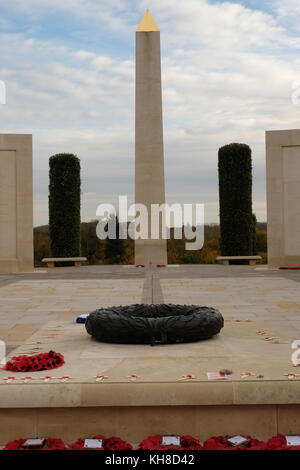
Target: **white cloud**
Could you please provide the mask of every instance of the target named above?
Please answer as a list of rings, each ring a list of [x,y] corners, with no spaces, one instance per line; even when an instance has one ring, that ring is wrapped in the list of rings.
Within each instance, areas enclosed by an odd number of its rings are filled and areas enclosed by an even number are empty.
[[[48,15],[49,11],[53,14],[58,14],[65,13],[70,15],[80,21],[84,21],[101,22],[114,31],[124,32],[127,28],[127,10],[128,3],[123,0],[42,0],[14,0],[10,6],[11,10],[23,15],[27,16],[33,20],[37,20]]]
[[[74,54],[75,57],[80,60],[87,60],[92,59],[96,57],[96,54],[92,52],[81,50],[80,51],[76,51]]]
[[[208,47],[213,50],[217,49],[217,54],[220,55],[224,50],[228,52],[233,50],[245,50],[255,47],[271,47],[274,43],[274,37],[279,38],[283,31],[282,27],[278,24],[272,16],[261,11],[255,11],[248,9],[237,3],[224,2],[224,3],[211,4],[205,0],[190,0],[175,3],[171,0],[153,0],[152,3],[161,17],[160,25],[165,31],[169,40],[172,44],[176,43],[182,46],[188,44],[195,44],[204,48]],[[148,1],[142,1],[146,5]]]
[[[265,199],[264,188],[264,130],[299,127],[300,108],[291,103],[292,82],[300,78],[299,36],[289,34],[277,17],[230,2],[210,4],[205,0],[187,0],[175,3],[170,0],[152,0],[153,14],[162,30],[163,77],[167,191],[171,202],[206,202],[208,206],[208,221],[218,221],[217,152],[219,147],[233,141],[247,142],[252,148],[254,163],[254,189],[255,207],[260,218],[264,218]],[[48,157],[56,152],[69,151],[78,154],[82,161],[83,189],[83,219],[92,218],[97,204],[125,193],[132,195],[133,188],[134,132],[134,59],[131,54],[133,44],[128,44],[128,56],[120,60],[118,53],[99,52],[71,46],[70,42],[42,40],[32,33],[14,33],[8,30],[0,35],[1,77],[7,84],[7,105],[0,108],[3,132],[34,132],[36,197],[36,223],[47,223]],[[39,18],[50,10],[63,11],[84,21],[90,14],[96,21],[108,19],[107,25],[122,42],[124,31],[130,32],[130,40],[134,42],[134,28],[148,2],[142,0],[137,7],[139,14],[134,16],[132,2],[122,1],[74,0],[61,2],[57,0],[15,0],[10,9],[23,9]]]

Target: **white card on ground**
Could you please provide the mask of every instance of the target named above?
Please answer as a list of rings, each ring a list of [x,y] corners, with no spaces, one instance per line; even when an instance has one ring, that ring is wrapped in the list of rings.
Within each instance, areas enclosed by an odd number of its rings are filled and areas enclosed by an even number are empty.
[[[300,446],[300,436],[296,435],[292,436],[287,435],[286,437],[285,435],[286,441],[287,446]]]
[[[102,443],[104,442],[100,439],[85,439],[84,442],[84,447],[88,449],[98,449],[102,448]]]
[[[162,439],[162,445],[168,446],[172,445],[176,446],[180,446],[180,437],[178,436],[163,436]]]
[[[23,446],[25,447],[36,446],[42,446],[44,444],[45,440],[44,438],[36,438],[32,439],[28,439],[24,442]]]
[[[207,376],[208,380],[224,380],[228,379],[228,376],[226,375],[221,375],[220,373],[216,372],[207,372]]]
[[[235,446],[243,445],[249,442],[249,440],[242,436],[238,435],[239,436],[234,436],[228,439],[227,442],[232,445]]]

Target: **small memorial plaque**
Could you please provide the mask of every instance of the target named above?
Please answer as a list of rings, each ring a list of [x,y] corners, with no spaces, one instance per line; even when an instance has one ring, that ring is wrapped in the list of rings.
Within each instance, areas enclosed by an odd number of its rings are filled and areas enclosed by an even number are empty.
[[[178,436],[163,436],[162,439],[162,445],[167,446],[180,446],[180,437]]]
[[[84,448],[91,449],[101,449],[102,447],[103,441],[100,439],[85,439],[84,442]]]
[[[286,441],[286,445],[292,447],[296,446],[300,446],[300,436],[296,435],[292,436],[287,435],[286,437],[285,435]]]
[[[28,439],[23,443],[22,447],[32,447],[43,446],[45,442],[45,439],[43,438],[35,438],[33,439]]]
[[[246,438],[242,436],[238,435],[239,436],[234,436],[228,439],[227,441],[230,445],[234,446],[247,445],[245,444],[249,443],[249,439]]]

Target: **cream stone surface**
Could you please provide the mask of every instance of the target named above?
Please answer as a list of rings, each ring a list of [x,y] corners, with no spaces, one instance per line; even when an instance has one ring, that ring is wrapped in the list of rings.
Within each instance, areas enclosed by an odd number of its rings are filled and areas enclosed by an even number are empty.
[[[285,374],[298,372],[291,362],[291,343],[300,337],[299,273],[273,270],[265,267],[202,265],[148,270],[118,266],[105,266],[73,268],[60,268],[23,275],[0,275],[0,339],[7,341],[10,356],[17,354],[32,354],[53,349],[64,354],[66,362],[63,367],[46,372],[16,373],[0,370],[0,445],[11,439],[27,436],[62,437],[67,443],[81,436],[90,437],[95,434],[119,435],[132,442],[137,442],[151,434],[191,434],[203,440],[218,434],[249,434],[265,440],[278,432],[289,434],[299,433],[300,399],[300,377],[289,380]],[[187,344],[149,346],[145,345],[118,345],[96,342],[87,334],[83,325],[73,323],[77,314],[87,312],[101,306],[140,302],[146,291],[157,291],[160,286],[163,302],[209,305],[219,309],[225,318],[225,326],[219,335],[210,340]],[[226,367],[233,372],[226,381],[209,381],[206,375],[207,371],[217,371]],[[244,371],[252,371],[253,376],[241,378]],[[29,375],[33,378],[27,384],[21,379]],[[183,379],[185,374],[193,374],[195,379]],[[100,382],[95,378],[100,375],[108,376]],[[16,378],[9,383],[5,378],[12,375]],[[52,377],[47,383],[43,378],[46,374]],[[139,376],[136,380],[129,379],[133,373]]]
[[[289,381],[285,375],[293,367],[290,359],[293,336],[284,334],[266,321],[255,320],[245,321],[229,318],[225,323],[225,327],[219,335],[210,340],[187,344],[165,345],[153,347],[146,345],[116,345],[96,342],[86,332],[84,325],[67,322],[48,322],[15,351],[13,355],[32,354],[52,349],[64,353],[66,364],[50,373],[52,380],[45,384],[41,372],[31,372],[32,381],[24,383],[22,379],[23,374],[16,374],[12,383],[6,383],[7,371],[0,370],[0,407],[24,407],[123,406],[166,406],[209,405],[296,404],[300,403],[300,380]],[[218,371],[225,368],[233,371],[227,381],[207,381],[207,371]],[[252,371],[255,376],[242,379],[243,371]],[[266,342],[265,337],[279,338],[279,343]],[[185,380],[183,376],[193,374],[195,379]],[[103,381],[97,382],[96,376],[107,376]],[[136,373],[139,377],[133,381],[129,377]],[[60,382],[63,376],[70,377],[66,382]],[[263,336],[258,334],[259,330],[266,332]]]
[[[295,435],[299,434],[300,409],[300,405],[282,405],[278,407],[278,433],[285,435]]]
[[[4,134],[0,134],[0,273],[25,272],[33,271],[33,235],[32,180],[32,135]]]
[[[2,150],[0,153],[0,222],[1,220],[0,229],[0,259],[7,258],[15,259],[17,256],[17,233],[16,226],[17,222],[16,205],[16,151],[8,151]]]
[[[109,436],[117,435],[132,443],[138,443],[150,435],[160,434],[171,435],[192,435],[203,441],[213,436],[220,435],[227,435],[248,434],[266,440],[280,432],[284,434],[298,434],[299,430],[297,419],[299,419],[299,406],[221,406],[200,406],[108,407],[38,408],[24,409],[0,409],[0,418],[2,426],[0,428],[0,445],[4,445],[7,441],[26,436],[30,437],[41,436],[61,438],[67,443],[72,443],[79,437],[91,437],[98,434]]]
[[[284,193],[284,236],[284,249],[287,256],[300,256],[300,145],[296,147],[283,147],[283,169],[284,185],[283,189]],[[299,140],[300,138],[300,132],[299,134]]]
[[[38,413],[37,409],[31,408],[32,409],[8,408],[0,408],[0,420],[1,424],[0,429],[0,445],[5,445],[8,441],[16,439],[25,436],[35,437],[39,434],[37,429],[38,425],[37,419]]]
[[[300,213],[299,209],[300,205],[300,130],[288,130],[284,131],[266,131],[267,178],[267,203],[268,225],[268,262],[271,267],[286,266],[300,266]]]
[[[165,196],[164,157],[163,132],[162,105],[161,70],[160,34],[156,26],[149,19],[149,14],[146,14],[145,20],[136,33],[136,110],[135,145],[135,203],[147,206],[149,216],[148,223],[149,231],[151,226],[151,204],[165,204]],[[167,264],[167,250],[166,240],[161,239],[161,234],[158,240],[152,240],[149,232],[147,241],[140,239],[135,241],[135,265],[148,265]]]

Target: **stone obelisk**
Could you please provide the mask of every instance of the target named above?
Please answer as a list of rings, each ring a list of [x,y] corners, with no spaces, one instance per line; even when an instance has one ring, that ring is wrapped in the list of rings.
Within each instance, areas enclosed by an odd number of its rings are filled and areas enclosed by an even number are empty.
[[[148,221],[149,231],[148,240],[141,239],[135,240],[135,264],[148,266],[167,265],[167,242],[163,240],[160,232],[159,239],[151,239],[151,204],[165,204],[165,196],[164,159],[163,134],[162,103],[161,70],[160,31],[148,9],[136,31],[136,130],[135,153],[135,204],[142,204],[147,207],[149,216]]]

